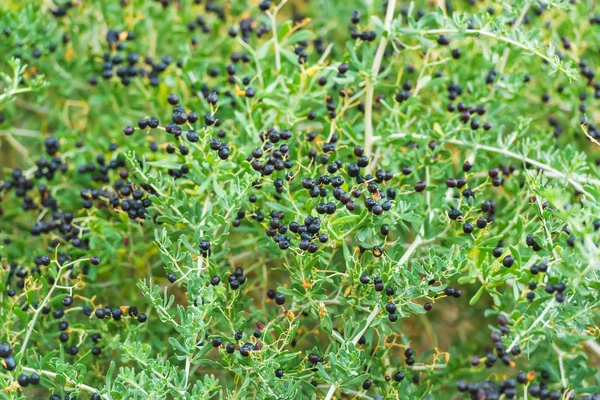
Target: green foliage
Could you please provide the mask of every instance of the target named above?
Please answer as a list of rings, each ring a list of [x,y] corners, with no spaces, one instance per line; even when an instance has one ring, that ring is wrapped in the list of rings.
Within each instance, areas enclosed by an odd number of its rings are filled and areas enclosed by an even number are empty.
[[[592,16],[592,2],[534,1],[433,2],[361,1],[276,1],[264,12],[252,1],[215,2],[130,0],[93,2],[23,2],[10,0],[0,3],[0,89],[0,277],[5,284],[0,295],[0,343],[10,345],[17,369],[0,368],[0,399],[48,398],[51,394],[118,399],[464,398],[456,382],[488,383],[488,396],[520,371],[530,372],[525,384],[516,385],[516,398],[531,398],[541,383],[564,400],[600,392],[599,359],[600,132],[595,129],[600,88],[592,73],[598,62],[600,18]],[[306,251],[290,223],[303,225],[308,216],[317,218],[326,240],[311,239],[315,251]],[[166,98],[176,93],[186,114],[196,111],[199,121],[180,124],[182,136],[169,133],[173,109]],[[361,181],[351,175],[355,146],[363,146],[370,163],[359,173],[376,175]],[[287,145],[280,158],[291,163],[282,170],[265,173],[266,160]],[[130,213],[134,200],[120,189],[128,184],[141,192],[143,214]],[[338,177],[347,202],[338,201],[324,178]],[[42,383],[22,388],[16,381],[20,374],[40,374]],[[351,29],[375,32],[375,40],[352,39]],[[325,197],[311,196],[305,178],[327,191]],[[137,120],[158,117],[158,127],[139,127]],[[138,55],[135,75],[126,69],[131,53]],[[271,130],[291,133],[288,140],[270,139]],[[381,214],[367,208],[367,198],[383,208]],[[318,213],[329,201],[336,207],[333,213]],[[350,24],[353,9],[361,12],[359,24]],[[272,220],[276,214],[285,227],[277,232]],[[95,314],[106,306],[111,314],[100,320]],[[284,305],[273,300],[274,292],[286,296]],[[389,316],[389,303],[395,305],[395,322]],[[107,62],[114,74],[102,78]],[[289,248],[277,245],[289,237]],[[395,382],[398,371],[407,377]]]

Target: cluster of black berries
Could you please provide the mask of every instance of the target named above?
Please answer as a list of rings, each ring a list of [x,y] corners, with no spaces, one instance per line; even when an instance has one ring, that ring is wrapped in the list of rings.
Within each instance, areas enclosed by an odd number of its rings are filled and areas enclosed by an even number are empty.
[[[92,179],[94,182],[105,183],[110,183],[110,171],[125,167],[125,161],[122,157],[117,157],[107,162],[106,158],[104,154],[98,154],[95,159],[96,163],[91,161],[84,165],[79,166],[78,169],[79,174],[92,174]],[[124,174],[121,170],[119,174]]]
[[[199,16],[194,20],[192,21],[187,24],[188,29],[190,32],[194,32],[198,27],[200,31],[204,33],[209,33],[211,32],[211,28],[206,22],[204,17],[203,16]],[[193,38],[192,41],[192,45],[197,45],[197,39]]]
[[[536,275],[539,273],[546,273],[548,269],[548,265],[545,263],[541,263],[539,264],[534,264],[530,267],[530,271],[532,275]]]
[[[462,291],[459,289],[454,288],[450,287],[446,287],[444,290],[444,294],[449,297],[458,298],[460,298],[462,294]]]
[[[89,249],[89,239],[84,235],[89,231],[80,229],[72,223],[74,218],[73,213],[67,212],[54,211],[50,216],[36,222],[30,231],[33,236],[38,236],[42,234],[47,234],[53,231],[58,231],[64,241],[68,241],[75,247],[84,250]],[[57,237],[49,242],[49,248],[54,249],[61,242]]]
[[[470,118],[476,114],[481,116],[485,114],[486,110],[485,106],[481,105],[473,106],[467,106],[462,102],[460,102],[456,105],[453,103],[448,104],[447,109],[450,112],[460,112],[460,119],[462,123],[466,123],[470,121],[470,128],[473,130],[477,130],[482,126],[484,130],[487,131],[491,129],[492,127],[491,123],[486,122],[482,125],[478,118]],[[450,91],[451,94],[455,92]]]
[[[179,105],[180,101],[178,96],[174,94],[169,94],[167,98],[168,102],[173,106],[173,111],[171,117],[172,121],[165,126],[165,131],[178,139],[183,135],[191,143],[197,143],[200,139],[198,132],[192,128],[191,130],[184,131],[181,126],[195,124],[199,119],[198,115],[195,111],[186,112],[184,108]],[[229,157],[229,146],[215,138],[210,141],[211,149],[217,151],[219,158],[224,160]],[[143,118],[138,119],[138,128],[142,130],[159,128],[159,120],[155,117]],[[209,127],[213,126],[218,127],[222,122],[212,113],[207,113],[204,118],[204,123]],[[169,169],[169,174],[177,178],[188,172],[188,166],[184,165],[179,170]],[[210,104],[214,104],[218,101],[218,96],[216,92],[212,92],[207,95],[207,100]],[[136,128],[130,125],[124,128],[123,132],[126,136],[130,136],[134,134]],[[189,154],[189,148],[181,143],[178,149],[183,156]],[[172,154],[175,152],[175,147],[169,144],[166,149],[167,153]],[[225,136],[222,130],[217,133],[221,137]]]
[[[244,357],[248,357],[251,352],[260,350],[262,346],[260,340],[263,334],[264,326],[261,322],[257,322],[257,329],[253,332],[253,336],[255,339],[255,343],[247,342],[243,343],[239,348],[240,355]],[[218,348],[222,346],[223,342],[221,337],[214,337],[211,342],[213,347]],[[234,354],[236,347],[234,343],[228,343],[225,347],[225,351],[229,354]],[[237,331],[234,335],[234,339],[239,342],[243,339],[243,334],[241,331]],[[277,375],[279,378],[284,375],[282,370],[277,370],[280,372]],[[203,345],[201,342],[199,345]]]
[[[37,169],[34,172],[33,179],[28,179],[21,169],[13,169],[11,176],[11,180],[4,181],[0,186],[0,193],[13,189],[16,196],[23,199],[22,207],[24,211],[40,209],[38,205],[32,196],[28,195],[28,191],[32,190],[35,186],[34,179],[39,180],[43,178],[49,181],[53,180],[56,173],[60,171],[62,173],[66,172],[68,168],[66,163],[64,163],[60,157],[56,156],[59,150],[59,143],[57,139],[53,137],[48,137],[45,141],[46,152],[52,158],[48,159],[43,157],[35,161]],[[55,211],[58,209],[56,201],[52,196],[45,184],[39,184],[38,189],[40,200],[40,205]]]
[[[40,383],[41,377],[36,373],[32,373],[32,374],[28,376],[25,374],[21,374],[17,377],[17,381],[20,386],[24,388],[30,385],[37,385]]]
[[[139,312],[136,306],[124,306],[113,308],[106,306],[101,308],[96,309],[94,313],[98,319],[110,319],[111,317],[115,321],[120,321],[124,317],[130,317],[135,318],[141,323],[147,322],[147,318],[146,314]]]
[[[51,261],[48,256],[38,256],[34,258],[34,267],[25,267],[13,262],[9,264],[9,273],[6,282],[7,289],[7,294],[11,297],[15,296],[16,292],[14,288],[23,289],[25,284],[25,278],[30,275],[38,275],[47,274]],[[75,279],[77,275],[74,268],[74,264],[70,263],[71,259],[67,254],[60,252],[57,257],[57,262],[61,265],[70,264],[66,267],[69,272],[71,278]],[[87,275],[89,271],[89,264],[82,264],[81,271],[83,275]],[[50,284],[54,283],[54,278],[50,276],[47,277]],[[28,307],[27,303],[23,303],[23,310],[26,311]],[[5,238],[5,244],[9,244],[10,240]],[[17,280],[13,286],[13,280],[16,276]],[[51,310],[48,306],[47,310],[46,314]],[[55,243],[50,244],[55,247]]]
[[[11,371],[15,369],[17,365],[15,360],[12,356],[12,348],[7,344],[0,344],[0,356],[2,359],[1,363],[4,368],[9,371]]]
[[[67,1],[57,2],[53,2],[51,6],[49,8],[53,16],[57,18],[61,18],[66,16],[68,11],[73,8],[74,8],[76,4],[72,1],[68,0]]]
[[[12,356],[12,348],[7,344],[0,344],[0,356],[2,359],[1,364],[6,370],[11,371],[16,368],[16,362]],[[39,385],[41,378],[37,373],[33,373],[29,375],[21,374],[17,377],[17,381],[20,386],[24,388],[30,385]]]
[[[376,39],[376,32],[372,31],[367,31],[359,32],[357,29],[353,28],[349,31],[352,39],[360,39],[367,42],[371,42]],[[361,15],[358,10],[354,10],[351,15],[351,22],[355,25],[359,23]]]
[[[467,393],[472,400],[496,400],[501,398],[514,399],[517,394],[517,385],[514,378],[509,378],[509,379],[502,381],[498,384],[494,382],[490,381],[466,383],[467,382],[461,381],[457,382],[457,388],[459,392]]]
[[[486,84],[490,85],[493,84],[498,74],[498,70],[495,68],[491,68],[488,73],[485,80]]]
[[[211,250],[211,245],[209,241],[207,240],[201,240],[199,243],[200,254],[205,257],[206,257],[210,254]]]
[[[538,242],[535,239],[533,234],[529,234],[526,238],[526,245],[531,248],[536,252],[537,252],[543,249],[542,248]],[[532,272],[533,274],[533,269]]]
[[[66,316],[65,309],[73,306],[74,298],[69,295],[62,298],[62,303],[63,309],[58,307],[53,310],[51,306],[46,305],[41,308],[41,315],[48,315],[51,313],[53,319],[59,320],[58,328],[60,333],[58,338],[61,343],[67,343],[70,338],[68,321],[62,319]],[[24,286],[24,280],[28,273],[35,274],[47,274],[51,264],[50,258],[46,256],[40,256],[35,258],[34,262],[35,266],[28,271],[25,268],[19,267],[15,264],[11,264],[7,285],[10,285],[13,274],[19,278],[16,284],[22,290]],[[119,320],[124,311],[133,317],[137,317],[139,322],[145,322],[147,318],[144,314],[139,314],[135,306],[112,309],[108,307],[96,310],[96,317],[101,318],[108,316],[112,316],[114,320]],[[66,268],[69,279],[77,279],[77,274],[75,270],[75,265],[69,257],[63,253],[58,253],[57,262],[61,265],[69,263]],[[2,354],[6,354],[4,365],[6,369],[11,370],[16,367],[14,360],[10,355],[10,348],[3,348]],[[78,346],[71,346],[66,348],[66,353],[74,356],[78,354],[79,350]],[[84,304],[81,308],[82,312],[86,317],[91,317],[93,310]],[[93,346],[91,350],[92,354],[96,356],[101,355],[101,348],[97,346]],[[101,262],[97,256],[91,256],[89,262],[93,265],[97,265]],[[100,334],[94,334],[90,337],[95,344],[101,338]],[[84,275],[88,273],[89,268],[89,264],[84,264],[81,268]],[[9,287],[8,294],[10,298],[15,295],[15,290]],[[55,284],[55,279],[48,275],[47,279],[50,284]],[[22,306],[22,310],[26,312],[30,307],[25,302]],[[33,375],[29,377],[29,383],[34,383],[36,379],[32,380]],[[39,307],[36,302],[33,307]],[[25,377],[21,380],[25,383]],[[21,386],[26,386],[20,382]]]
[[[405,82],[404,82],[402,86],[402,90],[395,94],[395,101],[401,103],[409,99],[411,92],[412,86],[411,82],[407,81]]]
[[[14,286],[19,289],[23,289],[25,284],[25,278],[30,274],[40,274],[39,264],[37,264],[29,270],[25,267],[23,267],[16,263],[14,262],[9,264],[9,271],[7,281],[6,279],[7,294],[10,298],[16,295],[16,290],[11,287]],[[17,278],[16,282],[13,286],[13,280]]]
[[[513,399],[518,397],[517,385],[528,385],[527,391],[530,396],[537,399],[553,400],[557,400],[565,398],[574,399],[574,392],[566,397],[563,391],[557,390],[550,390],[545,382],[537,383],[531,383],[535,378],[536,375],[534,371],[527,373],[522,371],[517,373],[516,378],[509,378],[503,381],[498,384],[490,381],[467,383],[463,381],[457,382],[457,388],[460,392],[467,393],[471,399],[484,400],[504,398]],[[581,397],[582,400],[593,400],[600,398],[600,394],[594,394],[592,395],[586,394]],[[547,371],[543,370],[540,373],[542,381],[546,381],[551,377]]]
[[[483,213],[487,213],[487,216],[479,217],[475,222],[474,226],[472,222],[464,221],[462,212],[458,209],[452,207],[448,212],[448,217],[452,220],[456,220],[463,221],[463,232],[469,234],[473,232],[476,226],[479,229],[485,229],[489,223],[493,222],[495,218],[496,205],[494,200],[487,200],[481,203],[480,211]],[[467,180],[462,177],[458,178],[448,178],[445,185],[449,188],[456,188],[460,189],[466,185],[467,185]],[[502,185],[503,181],[499,174],[500,173],[498,168],[491,168],[488,172],[494,186],[498,186]],[[475,192],[470,188],[468,187],[461,192],[464,199],[475,198]],[[465,162],[463,166],[463,171],[467,172],[473,167],[469,162]],[[508,168],[504,172],[507,175],[513,172]]]
[[[147,209],[151,204],[148,194],[156,195],[155,191],[150,185],[142,184],[138,187],[131,182],[123,182],[120,178],[114,182],[114,189],[119,194],[110,196],[110,203],[114,209],[119,208],[126,213],[131,220],[146,219],[148,211]]]
[[[241,19],[239,22],[239,29],[241,32],[241,36],[243,41],[248,42],[250,37],[251,33],[255,32],[255,27],[257,24],[253,17],[249,16],[249,17]],[[256,30],[256,36],[260,38],[268,32],[268,28],[265,24],[261,24]],[[229,36],[233,38],[238,35],[238,31],[235,27],[231,27],[228,32]]]
[[[251,155],[247,157],[247,161],[251,163],[252,168],[256,171],[261,172],[261,175],[266,176],[272,175],[276,171],[280,171],[292,168],[293,164],[289,157],[289,146],[284,142],[276,148],[275,145],[281,141],[286,141],[292,137],[291,131],[287,130],[278,131],[273,128],[271,128],[266,131],[259,134],[260,139],[263,141],[263,145],[253,150]],[[286,175],[286,179],[290,180],[294,175]],[[260,181],[257,181],[255,186],[260,189]],[[282,189],[279,189],[278,193],[282,193]]]
[[[556,302],[561,303],[565,302],[565,297],[564,292],[566,289],[566,284],[563,282],[556,283],[558,284],[547,283],[544,288],[545,292],[549,294],[555,294],[555,298]],[[535,295],[534,291],[537,289],[538,285],[537,283],[533,281],[529,283],[528,287],[530,291],[526,293],[526,298],[531,302],[535,299]],[[548,266],[544,263],[540,264],[531,266],[533,274],[535,266],[535,275],[539,272],[547,272]]]
[[[230,154],[229,144],[223,143],[223,142],[216,138],[214,138],[209,141],[209,143],[211,150],[217,151],[217,156],[218,154],[219,159],[224,160],[228,159]]]
[[[197,143],[200,139],[199,133],[194,128],[185,131],[181,128],[184,124],[190,126],[198,121],[199,117],[195,111],[186,112],[184,108],[178,104],[180,101],[178,95],[171,94],[167,96],[168,103],[174,106],[171,117],[173,122],[168,123],[164,128],[167,133],[171,134],[177,139],[184,135],[189,143]],[[123,131],[126,136],[130,136],[134,134],[136,129],[143,130],[161,128],[159,119],[155,117],[145,117],[138,120],[138,127],[131,126],[126,126]],[[228,159],[230,155],[230,150],[229,145],[220,141],[219,139],[214,138],[209,141],[209,145],[212,150],[216,151],[219,159],[224,160]],[[173,168],[168,168],[169,175],[176,179],[180,178],[189,172],[189,168],[184,162],[181,167],[177,169]],[[204,119],[205,125],[218,127],[221,123],[212,113],[207,113]],[[207,93],[207,100],[210,104],[214,104],[218,101],[218,96],[216,92]],[[189,147],[180,142],[178,148],[181,155],[185,156],[189,154]],[[175,146],[168,144],[165,151],[169,154],[173,154],[176,150]],[[151,142],[150,146],[152,151],[158,151],[158,146],[155,142]],[[220,130],[216,133],[221,138],[225,136],[225,132]]]
[[[286,299],[285,295],[270,288],[267,292],[267,297],[272,300],[274,300],[277,305],[282,305],[285,303]]]
[[[50,400],[76,400],[76,399],[73,395],[69,394],[65,394],[64,398],[62,397],[58,394],[52,394],[49,399]],[[93,393],[89,400],[101,400],[101,396],[97,393]],[[121,1],[125,1],[127,0],[123,0]]]
[[[147,67],[142,66],[138,66],[141,59],[138,53],[132,52],[126,54],[122,53],[125,49],[125,41],[130,41],[136,38],[133,32],[120,31],[111,29],[107,33],[106,40],[111,51],[104,54],[102,71],[101,75],[104,80],[110,80],[115,74],[124,86],[130,85],[131,79],[138,77],[148,77],[151,86],[159,86],[159,77],[167,68],[172,62],[172,57],[168,56],[163,57],[162,60],[157,62],[150,57],[145,57],[144,62]],[[96,85],[98,82],[98,78],[94,76],[89,79],[90,85]]]
[[[13,57],[17,59],[27,59],[28,62],[32,63],[36,60],[40,59],[44,55],[55,53],[57,49],[57,45],[53,43],[48,45],[46,49],[40,49],[40,46],[35,44],[31,44],[28,46],[31,51],[30,53],[25,53],[17,52],[12,54]],[[4,27],[2,31],[4,37],[10,40],[12,32],[9,27]],[[38,70],[32,70],[29,78],[34,78],[38,76]],[[62,42],[64,44],[68,43],[69,40],[67,35],[63,35]],[[22,49],[26,46],[24,43],[18,42],[16,46],[20,49]],[[22,79],[25,80],[24,76]]]
[[[587,124],[587,118],[586,116],[585,123],[586,124],[582,123],[582,125],[587,125],[587,131],[588,135],[595,139],[600,139],[600,131],[596,125],[597,124],[591,123]],[[600,97],[600,89],[598,92]],[[585,117],[585,115],[581,117]]]
[[[514,364],[511,355],[515,357],[521,354],[521,349],[517,346],[515,346],[510,349],[510,355],[502,341],[502,336],[508,334],[510,331],[506,317],[503,314],[498,317],[499,332],[494,330],[490,335],[496,354],[492,352],[488,353],[486,357],[485,364],[487,368],[492,368],[499,358],[505,366],[513,366]],[[477,366],[480,364],[480,358],[476,356],[471,358],[471,366]]]
[[[237,267],[234,272],[234,273],[228,276],[229,285],[232,290],[236,290],[240,288],[240,286],[244,284],[247,280],[244,276],[244,271],[242,267]],[[215,284],[214,283],[215,280],[220,277],[216,276],[211,279],[211,284]]]
[[[293,221],[289,225],[289,226],[282,223],[285,216],[284,212],[280,211],[273,211],[269,214],[271,218],[266,232],[267,236],[272,237],[274,242],[278,245],[281,250],[285,250],[289,248],[291,244],[291,238],[285,234],[289,231],[293,233],[299,233],[299,225]],[[308,250],[314,253],[318,249],[318,245],[313,242],[311,247],[309,243],[304,243],[300,242],[299,247],[304,250]],[[318,218],[310,217],[310,222],[315,222],[314,231],[320,229],[320,222]],[[298,229],[296,229],[296,225],[298,225]],[[309,220],[308,216],[306,220]]]
[[[415,361],[414,355],[415,357],[414,349],[409,347],[410,348],[406,348],[404,352],[405,360],[406,364],[410,366],[410,365],[414,365]]]
[[[594,68],[589,66],[587,62],[584,60],[580,60],[579,65],[580,72],[582,76],[586,77],[588,80],[588,84],[590,84],[593,80],[595,76]],[[596,91],[596,87],[594,84],[594,88]]]

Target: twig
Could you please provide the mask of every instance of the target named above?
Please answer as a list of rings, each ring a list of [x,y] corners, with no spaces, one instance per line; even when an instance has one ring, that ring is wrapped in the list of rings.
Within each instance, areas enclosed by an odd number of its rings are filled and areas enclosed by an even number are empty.
[[[62,265],[55,260],[54,261],[59,267],[55,281],[40,305],[35,311],[32,319],[29,324],[28,330],[18,355],[19,361],[24,357],[28,342],[34,329],[37,320],[41,311],[45,307],[49,300],[52,294],[57,287],[63,270],[74,263],[74,262],[69,263]],[[82,260],[78,260],[77,262],[84,261]]]
[[[337,385],[335,384],[330,386],[325,398],[325,400],[330,400],[333,396],[334,395],[336,390],[337,390]]]
[[[276,16],[278,12],[288,0],[282,0],[282,2],[275,8],[273,12],[267,12],[267,14],[271,20],[271,26],[273,34],[274,45],[275,53],[275,63],[276,71],[280,71],[281,67],[280,45],[278,39],[277,35],[277,31]]]
[[[547,305],[543,311],[533,323],[526,330],[521,336],[521,334],[517,334],[515,338],[511,344],[508,347],[506,351],[509,352],[516,345],[517,345],[523,336],[526,335],[542,321],[546,315],[555,304],[555,300],[553,298]]]
[[[584,344],[598,356],[600,357],[600,345],[595,341],[591,339],[584,341]]]
[[[388,40],[383,34],[379,43],[371,69],[371,76],[367,79],[366,88],[365,111],[365,131],[364,146],[366,156],[371,156],[373,144],[373,124],[372,117],[373,101],[375,84],[388,41]],[[384,28],[386,32],[390,31],[396,0],[389,0],[388,2],[384,24]]]
[[[535,166],[545,171],[547,176],[555,178],[566,178],[567,180],[575,189],[584,194],[591,197],[591,194],[583,188],[582,183],[591,183],[596,185],[600,185],[600,180],[585,176],[579,175],[573,175],[571,178],[567,173],[563,173],[548,165],[525,156],[505,149],[480,144],[473,142],[469,142],[457,139],[443,138],[445,142],[461,146],[467,146],[473,148],[475,150],[479,149],[504,155],[511,158],[518,159]],[[418,139],[426,140],[430,139],[428,136],[420,134],[400,133],[389,135],[389,139],[395,139],[404,138],[409,136]]]
[[[439,29],[427,30],[422,33],[425,35],[435,35],[453,33],[480,34],[479,35],[490,37],[497,40],[502,41],[531,52],[552,64],[555,62],[551,58],[537,50],[531,48],[510,38],[487,31],[480,29],[467,29],[461,32],[459,29],[449,28],[443,28]],[[559,65],[558,68],[565,73],[568,74],[571,73]],[[576,80],[576,76],[574,79]]]
[[[46,376],[50,378],[56,379],[59,375],[50,371],[36,369],[25,366],[21,368],[23,372],[33,373],[37,373]],[[84,391],[94,394],[99,392],[99,390],[87,385],[79,383],[79,384],[72,381],[67,377],[63,375],[60,375],[73,385],[77,388]],[[101,395],[101,397],[106,400],[112,400],[112,397],[106,394]]]
[[[561,382],[563,386],[563,390],[567,388],[567,383],[565,375],[564,365],[563,361],[563,357],[565,353],[561,350],[553,343],[552,346],[558,356],[560,374],[561,376]]]
[[[600,145],[600,142],[594,138],[594,137],[590,135],[587,129],[586,125],[582,124],[580,125],[583,131],[587,138],[591,140],[591,141],[597,145]]]
[[[366,331],[374,320],[378,314],[380,310],[380,306],[378,302],[374,308],[369,315],[366,322],[364,327],[355,336],[351,341],[354,346],[356,346],[361,337]]]

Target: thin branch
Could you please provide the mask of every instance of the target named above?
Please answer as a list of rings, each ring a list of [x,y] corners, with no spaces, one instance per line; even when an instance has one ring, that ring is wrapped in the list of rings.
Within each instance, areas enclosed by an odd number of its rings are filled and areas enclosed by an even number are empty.
[[[499,40],[530,52],[545,60],[552,65],[556,62],[545,54],[522,43],[516,41],[508,37],[504,36],[488,31],[480,29],[467,29],[461,32],[461,30],[454,28],[442,28],[423,31],[423,35],[434,35],[454,33],[477,34]],[[570,76],[572,71],[567,71],[565,68],[558,65],[558,69]]]
[[[373,62],[371,70],[371,76],[367,79],[366,88],[365,109],[364,146],[366,156],[371,156],[373,145],[373,119],[372,115],[374,91],[375,85],[385,51],[388,41],[386,37],[382,35]],[[396,0],[389,0],[388,2],[384,24],[385,33],[390,31],[390,29],[396,3]]]
[[[546,176],[554,178],[564,178],[578,191],[586,195],[591,197],[591,194],[584,189],[582,185],[588,183],[600,185],[600,180],[594,178],[581,175],[575,175],[569,176],[568,173],[563,173],[548,165],[525,156],[505,149],[480,144],[473,142],[468,142],[463,140],[448,138],[443,138],[444,142],[462,146],[470,147],[474,150],[479,149],[495,153],[504,155],[511,158],[521,160],[545,171]],[[430,140],[429,136],[421,134],[401,133],[389,135],[389,139],[396,139],[410,137],[417,139]]]
[[[61,374],[61,375],[49,371],[37,369],[32,368],[23,366],[25,367],[20,368],[25,372],[32,373],[37,373],[46,376],[50,378],[55,379],[59,376],[61,376],[67,380],[67,382],[73,385],[77,388],[92,394],[99,393],[99,390],[87,385],[79,383],[79,384],[72,381],[66,376]],[[101,397],[106,400],[112,400],[112,397],[106,394],[102,394]]]

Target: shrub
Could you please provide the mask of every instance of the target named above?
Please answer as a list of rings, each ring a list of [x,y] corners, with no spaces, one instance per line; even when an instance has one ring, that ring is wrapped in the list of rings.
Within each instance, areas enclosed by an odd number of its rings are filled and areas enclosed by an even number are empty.
[[[2,282],[0,341],[0,398],[102,399],[307,398],[478,398],[596,399],[600,394],[599,356],[600,133],[595,125],[600,87],[595,78],[600,20],[587,2],[545,1],[464,2],[328,1],[193,2],[189,0],[73,2],[58,0],[35,3],[8,1],[0,5],[2,91],[0,98]]]

